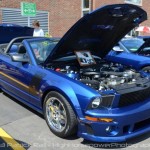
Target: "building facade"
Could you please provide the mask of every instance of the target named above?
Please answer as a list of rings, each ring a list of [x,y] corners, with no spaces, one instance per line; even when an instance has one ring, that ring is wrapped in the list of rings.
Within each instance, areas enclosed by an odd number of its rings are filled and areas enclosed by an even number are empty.
[[[27,2],[34,3],[36,4],[37,14],[35,17],[30,17],[29,19],[26,17],[21,16],[21,0],[12,0],[14,1],[6,0],[0,0],[0,23],[16,23],[22,25],[28,25],[32,26],[32,21],[36,19],[40,21],[41,25],[41,28],[44,28],[44,31],[50,33],[48,34],[56,37],[60,37],[63,36],[70,27],[79,19],[84,15],[89,12],[95,9],[104,5],[110,4],[121,3],[133,3],[140,6],[141,7],[148,12],[148,16],[150,16],[150,12],[149,1],[147,0],[112,0],[114,1],[106,0],[25,0],[22,2]],[[144,25],[150,26],[150,20],[146,20],[143,24]],[[30,18],[30,22],[29,24],[27,23]]]

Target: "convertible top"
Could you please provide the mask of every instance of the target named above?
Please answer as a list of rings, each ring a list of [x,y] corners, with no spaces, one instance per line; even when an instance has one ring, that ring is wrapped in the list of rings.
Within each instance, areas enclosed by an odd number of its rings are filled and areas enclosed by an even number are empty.
[[[1,35],[0,40],[0,44],[9,43],[13,38],[25,36],[33,36],[33,31],[34,29],[30,27],[17,25],[15,24],[0,24],[0,34],[1,32],[0,37]]]

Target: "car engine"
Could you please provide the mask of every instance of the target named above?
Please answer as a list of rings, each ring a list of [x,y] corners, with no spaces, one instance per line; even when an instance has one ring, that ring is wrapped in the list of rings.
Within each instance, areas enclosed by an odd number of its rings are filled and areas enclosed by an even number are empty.
[[[60,72],[67,75],[69,77],[79,81],[96,90],[114,90],[119,91],[127,88],[128,87],[132,88],[140,86],[147,86],[145,85],[148,81],[148,79],[143,77],[141,77],[141,74],[132,69],[127,68],[120,64],[104,62],[100,63],[90,66],[83,67],[75,65],[70,65],[66,64],[65,66],[60,65],[60,64],[55,67],[53,65],[52,69],[58,72]]]

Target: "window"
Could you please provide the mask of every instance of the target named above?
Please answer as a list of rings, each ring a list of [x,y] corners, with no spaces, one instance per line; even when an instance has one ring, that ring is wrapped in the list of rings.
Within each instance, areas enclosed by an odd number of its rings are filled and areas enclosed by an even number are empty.
[[[82,15],[83,13],[83,16],[89,13],[89,11],[83,11]]]
[[[90,0],[82,0],[82,16],[83,16],[89,13],[90,11]]]
[[[36,40],[33,39],[29,40],[29,44],[31,47],[31,49],[35,57],[38,64],[42,63],[43,62],[47,59],[48,56],[51,52],[58,42],[58,40],[52,40],[46,39],[42,40],[44,39],[40,39]]]
[[[123,2],[128,3],[129,3],[137,5],[142,6],[142,0],[126,0]]]
[[[83,0],[83,8],[86,9],[87,8],[88,10],[89,6],[89,0]]]

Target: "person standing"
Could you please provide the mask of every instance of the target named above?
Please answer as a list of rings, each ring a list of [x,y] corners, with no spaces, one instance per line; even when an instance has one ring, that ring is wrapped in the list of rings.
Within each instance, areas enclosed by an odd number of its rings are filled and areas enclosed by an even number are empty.
[[[33,25],[34,29],[33,36],[36,37],[44,37],[44,32],[40,27],[40,25],[39,21],[35,20],[32,25]]]

